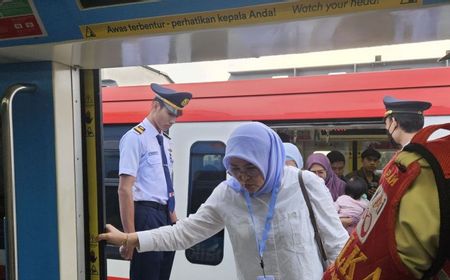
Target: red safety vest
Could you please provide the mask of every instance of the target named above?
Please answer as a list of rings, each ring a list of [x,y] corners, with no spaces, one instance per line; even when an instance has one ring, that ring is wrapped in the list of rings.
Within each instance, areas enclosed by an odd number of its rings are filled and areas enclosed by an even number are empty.
[[[395,233],[396,219],[400,202],[404,194],[412,184],[420,172],[420,164],[416,161],[411,163],[407,168],[395,162],[396,154],[385,167],[380,181],[380,185],[370,202],[369,208],[366,210],[356,228],[352,233],[347,243],[333,265],[328,268],[324,275],[323,279],[361,280],[378,279],[406,280],[415,278],[409,270],[402,262],[397,252]],[[436,258],[429,270],[425,273],[424,278],[428,278],[438,273],[450,275],[450,266],[448,260],[450,253],[450,135],[432,141],[428,141],[429,136],[438,129],[445,129],[450,130],[450,123],[442,125],[435,125],[424,128],[418,132],[404,150],[418,153],[424,157],[433,169],[438,189],[441,219],[439,247]]]

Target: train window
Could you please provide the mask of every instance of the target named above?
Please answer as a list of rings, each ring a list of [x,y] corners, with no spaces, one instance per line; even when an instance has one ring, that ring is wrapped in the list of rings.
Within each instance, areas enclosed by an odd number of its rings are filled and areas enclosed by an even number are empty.
[[[325,154],[332,150],[338,150],[344,155],[346,162],[344,169],[344,175],[361,168],[361,160],[360,156],[362,151],[370,145],[382,154],[378,168],[377,173],[381,173],[383,168],[392,156],[396,149],[388,140],[384,126],[382,122],[374,121],[367,123],[362,122],[349,125],[347,124],[331,123],[328,125],[318,125],[310,124],[304,125],[300,124],[296,125],[287,125],[274,127],[278,134],[284,137],[284,141],[288,141],[294,143],[300,150],[305,162],[309,155],[313,153],[318,152]]]
[[[226,179],[226,170],[222,163],[225,152],[225,144],[217,141],[202,141],[193,144],[190,151],[190,171],[189,180],[188,215],[196,212],[200,206],[209,196],[217,185],[221,182]],[[186,250],[185,251],[186,258],[192,263],[210,265],[216,265],[220,264],[223,258],[224,234],[224,230],[202,242]]]
[[[113,125],[105,125],[104,128],[103,151],[104,155],[104,172],[106,178],[114,178],[118,179],[119,161],[119,142],[121,138],[132,126],[126,125],[119,125],[121,126]]]

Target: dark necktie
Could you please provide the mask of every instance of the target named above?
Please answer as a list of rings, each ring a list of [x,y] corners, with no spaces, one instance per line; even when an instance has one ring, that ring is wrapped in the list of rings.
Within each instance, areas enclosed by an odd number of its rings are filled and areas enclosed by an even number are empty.
[[[175,201],[173,185],[169,170],[163,142],[163,136],[159,134],[156,137],[160,146],[161,154],[163,165],[164,173],[167,185],[168,201],[167,200],[168,209],[171,213],[174,211],[175,205]]]

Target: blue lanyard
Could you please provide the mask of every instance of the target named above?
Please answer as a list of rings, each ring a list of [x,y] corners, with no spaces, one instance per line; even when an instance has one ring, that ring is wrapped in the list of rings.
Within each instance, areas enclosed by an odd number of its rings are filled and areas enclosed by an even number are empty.
[[[258,248],[258,252],[260,257],[261,262],[261,266],[264,274],[264,268],[263,255],[265,250],[267,238],[268,238],[268,234],[271,228],[271,222],[273,218],[274,214],[275,205],[278,193],[279,187],[277,187],[272,190],[272,194],[271,199],[269,205],[269,209],[265,221],[265,225],[260,242],[257,235],[252,206],[249,193],[246,191],[244,191],[244,195],[246,202],[249,214],[251,218],[255,234],[256,243]]]

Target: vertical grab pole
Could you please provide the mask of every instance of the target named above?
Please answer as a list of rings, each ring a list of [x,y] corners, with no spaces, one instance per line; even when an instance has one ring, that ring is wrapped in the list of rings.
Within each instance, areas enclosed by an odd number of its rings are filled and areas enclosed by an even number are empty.
[[[3,150],[4,183],[6,202],[6,240],[7,264],[7,280],[14,280],[19,279],[17,265],[17,251],[16,228],[15,178],[14,161],[14,148],[12,106],[15,95],[20,92],[28,92],[32,93],[36,90],[36,86],[32,84],[16,84],[9,87],[6,91],[1,103],[1,113]]]

